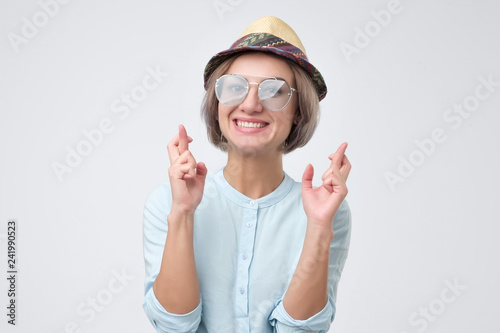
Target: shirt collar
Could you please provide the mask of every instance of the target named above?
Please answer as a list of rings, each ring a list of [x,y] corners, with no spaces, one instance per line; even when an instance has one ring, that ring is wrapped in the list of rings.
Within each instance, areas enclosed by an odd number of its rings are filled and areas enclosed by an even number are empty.
[[[295,181],[285,173],[284,178],[280,185],[272,192],[265,196],[257,199],[250,198],[239,192],[228,183],[223,174],[223,169],[220,169],[213,177],[214,181],[226,198],[234,203],[243,207],[249,207],[262,208],[271,206],[282,200],[291,190]]]

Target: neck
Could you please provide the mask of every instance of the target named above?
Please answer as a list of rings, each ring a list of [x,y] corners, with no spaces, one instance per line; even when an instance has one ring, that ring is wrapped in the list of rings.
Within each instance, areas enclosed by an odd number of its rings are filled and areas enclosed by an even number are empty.
[[[241,155],[228,151],[228,163],[224,169],[224,177],[232,187],[249,198],[256,199],[260,198],[274,191],[280,185],[283,180],[284,176],[281,153],[275,153],[270,156]]]

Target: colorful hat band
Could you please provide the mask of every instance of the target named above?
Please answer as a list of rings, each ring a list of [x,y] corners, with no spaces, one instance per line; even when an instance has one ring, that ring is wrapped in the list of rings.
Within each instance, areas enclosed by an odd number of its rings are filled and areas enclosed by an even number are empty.
[[[269,19],[271,19],[272,28],[276,28],[276,24],[282,24],[281,28],[285,28],[285,32],[297,40],[297,44],[301,46],[301,48],[273,34],[264,32],[255,32],[249,33],[241,37],[232,44],[230,48],[224,51],[220,52],[213,56],[206,66],[204,73],[204,85],[206,90],[208,80],[216,68],[230,56],[237,53],[253,51],[266,52],[272,53],[290,60],[294,62],[303,69],[310,77],[315,85],[319,100],[323,99],[327,92],[327,87],[321,74],[309,61],[298,38],[288,25],[277,18],[260,18],[267,24]]]

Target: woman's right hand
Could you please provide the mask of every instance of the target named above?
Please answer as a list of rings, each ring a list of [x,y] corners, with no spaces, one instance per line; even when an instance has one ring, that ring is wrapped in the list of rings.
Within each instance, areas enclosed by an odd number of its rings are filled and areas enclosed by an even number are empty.
[[[207,168],[203,162],[197,163],[195,159],[189,150],[188,145],[192,140],[187,134],[186,130],[183,125],[179,125],[179,132],[170,142],[167,147],[170,161],[169,176],[172,193],[172,204],[171,213],[184,215],[185,214],[192,215],[195,211],[202,199],[205,181],[207,173]]]

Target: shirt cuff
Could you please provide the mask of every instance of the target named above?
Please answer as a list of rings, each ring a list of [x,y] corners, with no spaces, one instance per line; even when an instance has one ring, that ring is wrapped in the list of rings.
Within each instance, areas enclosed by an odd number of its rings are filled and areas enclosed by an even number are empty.
[[[190,312],[185,314],[173,314],[166,311],[157,299],[152,288],[151,288],[144,298],[143,306],[148,318],[159,333],[195,333],[201,320],[202,304],[200,297],[200,302],[196,308]]]
[[[333,319],[335,310],[335,306],[330,299],[321,311],[305,320],[297,320],[292,318],[286,311],[281,300],[278,302],[276,307],[271,314],[269,319],[272,326],[276,327],[276,332],[283,333],[301,332],[320,333],[327,332]]]

